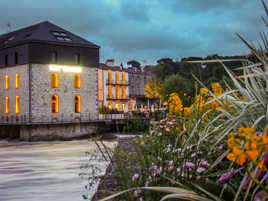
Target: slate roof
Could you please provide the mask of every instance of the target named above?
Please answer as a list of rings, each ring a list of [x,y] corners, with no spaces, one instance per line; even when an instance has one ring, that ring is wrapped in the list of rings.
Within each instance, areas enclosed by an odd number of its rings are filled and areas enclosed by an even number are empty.
[[[94,48],[100,48],[99,46],[80,37],[62,28],[47,21],[46,21],[28,27],[17,30],[1,35],[0,36],[0,48],[3,48],[16,45],[21,43],[34,42],[42,42],[51,43],[55,44],[55,43],[64,45],[75,46],[84,46]]]

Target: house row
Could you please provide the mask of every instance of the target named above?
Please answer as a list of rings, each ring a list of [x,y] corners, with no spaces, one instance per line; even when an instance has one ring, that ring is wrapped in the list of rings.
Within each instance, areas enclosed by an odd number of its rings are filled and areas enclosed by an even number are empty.
[[[85,133],[93,129],[89,126],[81,125],[82,122],[97,122],[99,117],[98,112],[98,108],[105,106],[120,111],[128,112],[134,110],[137,104],[147,104],[144,100],[144,86],[147,81],[151,79],[150,74],[142,72],[140,68],[130,67],[124,69],[122,65],[118,66],[114,66],[114,60],[108,60],[105,64],[99,63],[99,46],[80,37],[62,28],[47,21],[1,35],[0,36],[0,125],[19,125],[20,134],[25,139],[32,139],[41,133],[52,136],[63,132],[62,129],[71,136],[75,133]],[[80,122],[79,127],[66,126],[77,122]],[[60,128],[51,127],[52,124],[62,126],[64,126]],[[40,125],[35,127],[25,126],[26,125]]]

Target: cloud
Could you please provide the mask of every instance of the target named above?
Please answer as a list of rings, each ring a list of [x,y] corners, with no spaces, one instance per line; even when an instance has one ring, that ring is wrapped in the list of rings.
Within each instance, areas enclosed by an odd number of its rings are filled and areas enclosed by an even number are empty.
[[[243,44],[234,34],[238,32],[251,42],[256,42],[259,38],[258,33],[265,29],[260,17],[265,15],[261,2],[257,0],[226,0],[222,1],[208,0],[189,0],[185,1],[173,0],[164,1],[160,0],[135,0],[131,1],[119,0],[100,0],[96,1],[76,0],[63,0],[59,1],[51,0],[42,1],[30,0],[11,1],[0,1],[0,11],[1,15],[0,24],[0,33],[5,33],[9,29],[13,30],[34,24],[39,22],[48,20],[101,46],[101,60],[103,61],[109,58],[115,58],[118,63],[125,62],[131,59],[142,60],[148,63],[153,62],[162,57],[168,57],[175,58],[191,56],[205,56],[209,54],[217,53],[221,55],[226,55],[241,54],[247,52],[247,48]],[[11,29],[6,25],[11,23]]]

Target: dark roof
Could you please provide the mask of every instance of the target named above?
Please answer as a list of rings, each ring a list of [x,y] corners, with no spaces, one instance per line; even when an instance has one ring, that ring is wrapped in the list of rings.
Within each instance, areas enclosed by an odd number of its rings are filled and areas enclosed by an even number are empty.
[[[99,46],[80,37],[62,28],[47,21],[46,21],[31,26],[14,31],[1,35],[0,36],[0,48],[3,48],[15,45],[19,43],[32,42],[41,42],[54,43],[73,46],[73,45],[78,46],[85,46],[95,48],[99,48]]]
[[[115,71],[115,70],[118,71],[127,71],[127,69],[125,69],[120,66],[109,66],[103,63],[100,63],[99,66],[100,69],[107,70],[109,69]]]

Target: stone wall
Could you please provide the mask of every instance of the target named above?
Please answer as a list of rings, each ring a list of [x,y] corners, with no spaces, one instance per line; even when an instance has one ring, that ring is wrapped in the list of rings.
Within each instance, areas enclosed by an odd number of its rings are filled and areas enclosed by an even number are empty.
[[[51,74],[55,72],[49,70],[49,65],[36,64],[32,64],[31,67],[31,121],[34,123],[43,122],[41,123],[50,122],[58,123],[63,122],[71,122],[95,120],[98,118],[97,86],[97,68],[86,67],[82,67],[81,78],[81,88],[77,90],[74,86],[74,79],[75,73],[71,72],[64,72],[62,71],[56,72],[58,75],[58,79],[59,83],[58,88],[51,88]],[[59,98],[59,113],[52,113],[52,106],[51,102],[53,94],[57,94]],[[77,94],[81,96],[81,113],[75,113],[74,98]]]
[[[11,67],[5,68],[1,68],[0,71],[0,123],[11,124],[23,123],[28,122],[29,112],[29,79],[28,81],[29,73],[29,65],[25,64],[27,65],[19,65]],[[20,111],[17,115],[15,112],[15,97],[19,95],[20,101]],[[9,112],[7,115],[5,112],[5,99],[7,95],[9,98]],[[19,75],[19,88],[15,90],[15,74],[18,73]],[[5,90],[5,75],[9,75],[9,88]]]
[[[20,136],[20,140],[29,141],[51,140],[66,140],[76,138],[86,137],[96,133],[96,124],[94,123],[76,123],[72,124],[53,124],[41,125],[21,126],[19,132]]]

